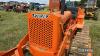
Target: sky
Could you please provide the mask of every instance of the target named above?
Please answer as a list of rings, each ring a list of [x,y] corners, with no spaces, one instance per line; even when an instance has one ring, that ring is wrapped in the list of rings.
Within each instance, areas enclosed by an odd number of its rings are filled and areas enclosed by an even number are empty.
[[[10,1],[14,1],[25,2],[36,2],[48,4],[49,0],[0,0],[0,2],[3,1],[1,2],[5,1],[3,2]],[[81,1],[79,0],[70,0],[73,1]],[[69,0],[67,0],[67,1],[68,1]]]

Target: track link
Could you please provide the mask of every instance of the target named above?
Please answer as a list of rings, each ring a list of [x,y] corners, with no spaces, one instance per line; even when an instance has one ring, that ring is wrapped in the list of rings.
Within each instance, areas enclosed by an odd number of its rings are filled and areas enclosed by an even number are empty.
[[[89,36],[89,27],[88,26],[84,26],[81,32],[77,32],[77,33],[72,41],[72,44],[70,50],[69,56],[87,56],[89,51],[90,48],[91,50],[91,38]]]

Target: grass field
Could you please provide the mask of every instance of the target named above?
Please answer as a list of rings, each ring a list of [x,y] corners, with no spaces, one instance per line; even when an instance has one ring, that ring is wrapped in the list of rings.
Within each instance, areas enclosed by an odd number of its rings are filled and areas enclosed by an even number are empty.
[[[15,47],[18,42],[27,32],[27,19],[25,14],[21,13],[20,14],[18,13],[10,12],[0,11],[1,18],[0,19],[0,50],[7,50],[13,47]]]
[[[92,44],[93,52],[94,56],[100,56],[100,21],[95,21],[89,20],[88,22],[86,19],[86,24],[89,25],[90,29],[90,36],[92,40]]]
[[[18,13],[10,12],[0,11],[1,18],[0,19],[0,49],[1,51],[10,49],[11,48],[15,47],[18,42],[27,32],[27,19],[26,14],[22,13]],[[90,34],[92,41],[92,45],[94,53],[94,56],[100,56],[100,18],[99,20],[100,16],[99,15],[98,17],[98,21],[89,20],[85,20],[87,26],[88,25],[90,28]],[[98,14],[100,15],[100,13]]]

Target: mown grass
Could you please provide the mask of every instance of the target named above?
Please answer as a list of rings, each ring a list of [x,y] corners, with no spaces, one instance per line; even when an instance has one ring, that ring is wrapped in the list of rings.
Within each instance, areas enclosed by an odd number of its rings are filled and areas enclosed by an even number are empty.
[[[1,18],[0,19],[0,49],[1,51],[10,49],[11,48],[15,47],[18,42],[27,32],[27,18],[25,13],[20,13],[10,12],[0,11]],[[100,56],[100,17],[99,15],[98,17],[98,21],[90,20],[85,20],[87,26],[88,25],[90,28],[90,36],[92,40],[92,46],[94,54],[94,56]],[[100,15],[100,12],[98,12],[99,14]]]

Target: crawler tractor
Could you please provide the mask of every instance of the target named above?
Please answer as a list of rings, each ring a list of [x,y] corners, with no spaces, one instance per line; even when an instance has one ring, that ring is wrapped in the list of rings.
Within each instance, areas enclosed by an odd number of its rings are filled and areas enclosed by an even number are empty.
[[[69,9],[68,7],[68,10],[66,10],[67,8],[65,10],[65,0],[49,0],[49,7],[50,12],[30,12],[27,14],[28,18],[28,32],[25,37],[24,37],[21,39],[16,47],[10,50],[6,51],[4,51],[0,52],[0,56],[92,56],[91,51],[91,43],[90,43],[91,41],[89,37],[89,34],[88,27],[84,26],[84,19],[85,13],[84,15],[84,10],[80,5],[78,8],[76,12],[77,16],[75,17],[74,18],[70,7]],[[87,51],[82,52],[86,47]]]

